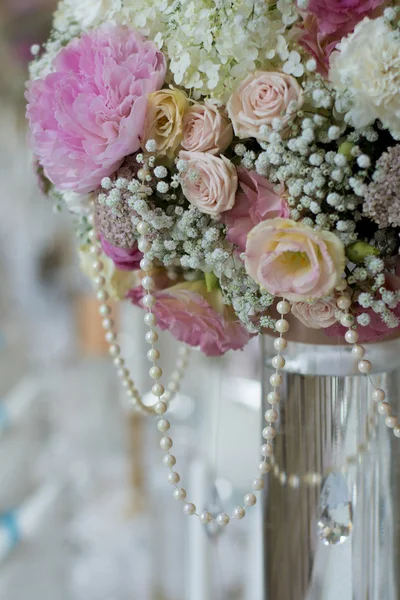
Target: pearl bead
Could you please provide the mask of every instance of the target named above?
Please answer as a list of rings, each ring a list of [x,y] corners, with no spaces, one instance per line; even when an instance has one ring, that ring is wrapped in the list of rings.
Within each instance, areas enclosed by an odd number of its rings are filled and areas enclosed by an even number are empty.
[[[154,366],[150,368],[149,372],[149,376],[153,379],[157,380],[158,379],[162,376],[163,371],[162,370],[159,366]]]
[[[140,267],[143,271],[148,272],[152,270],[153,266],[153,262],[150,260],[146,258],[143,258],[140,262]]]
[[[244,502],[245,506],[253,506],[256,504],[257,500],[256,496],[252,493],[247,493],[244,498]]]
[[[164,433],[170,429],[170,424],[168,420],[162,419],[157,422],[157,428],[160,432]]]
[[[152,386],[152,394],[157,397],[161,397],[164,393],[165,390],[163,385],[159,383],[157,383]]]
[[[338,298],[336,303],[337,303],[338,308],[342,310],[346,310],[350,308],[351,304],[351,300],[349,296],[345,295],[343,295]]]
[[[400,427],[398,424],[394,429],[393,434],[394,432],[395,437],[400,438]]]
[[[270,383],[273,387],[277,387],[281,385],[282,383],[282,376],[278,373],[274,373],[276,374],[271,375],[270,379]]]
[[[140,168],[142,169],[139,169],[137,174],[139,179],[142,181],[145,181],[147,177],[151,176],[150,171],[144,168]]]
[[[143,238],[139,240],[138,244],[138,248],[142,253],[146,253],[150,251],[151,247],[151,242],[147,239]]]
[[[387,416],[391,415],[392,409],[392,408],[389,403],[385,402],[380,402],[378,405],[378,410],[379,414],[384,415],[382,416]]]
[[[151,308],[155,305],[156,301],[156,299],[153,295],[149,294],[148,294],[144,296],[142,300],[143,306],[146,308]]]
[[[109,298],[109,294],[104,290],[100,290],[96,293],[96,297],[99,302],[104,302],[108,300]]]
[[[359,335],[357,331],[350,329],[345,333],[345,339],[348,344],[354,344],[358,341],[359,337]]]
[[[355,320],[353,315],[347,314],[345,315],[343,315],[340,320],[341,325],[348,328],[352,326],[353,325]]]
[[[345,279],[342,279],[336,287],[336,290],[341,291],[345,291],[347,288],[348,287],[347,282]]]
[[[241,506],[238,506],[234,508],[232,515],[233,518],[240,520],[244,518],[246,514],[246,513],[245,509]]]
[[[260,452],[262,456],[267,457],[272,456],[273,452],[273,448],[271,444],[269,443],[265,444],[264,443],[261,447]]]
[[[103,329],[107,330],[111,330],[114,326],[114,322],[112,319],[108,318],[107,318],[102,321],[102,325]]]
[[[278,417],[278,413],[274,409],[270,409],[266,411],[264,416],[267,421],[273,423],[277,421]]]
[[[101,304],[99,307],[99,311],[100,315],[105,317],[111,314],[111,308],[106,304]]]
[[[94,262],[93,260],[92,267],[93,271],[100,273],[103,269],[104,265],[101,261],[97,260],[95,260]]]
[[[119,345],[115,344],[114,344],[110,346],[109,350],[109,354],[114,357],[116,357],[120,355],[121,349]]]
[[[128,376],[129,374],[129,370],[125,368],[121,368],[119,369],[118,369],[117,373],[119,377],[124,378]]]
[[[259,491],[263,489],[264,487],[264,480],[261,478],[255,478],[252,483],[252,486],[255,491]]]
[[[124,366],[125,362],[123,358],[119,357],[115,357],[113,360],[113,364],[118,368]]]
[[[186,496],[186,490],[182,488],[177,488],[179,489],[175,489],[173,493],[173,496],[176,500],[181,501],[185,500]]]
[[[279,314],[285,315],[289,313],[291,308],[289,302],[285,300],[278,302],[277,306],[277,310]]]
[[[176,382],[180,382],[182,378],[182,376],[180,372],[176,370],[171,373],[171,379]]]
[[[183,508],[183,510],[184,514],[190,516],[196,513],[196,506],[192,503],[186,503]]]
[[[148,276],[143,277],[142,281],[141,282],[142,287],[146,290],[150,290],[154,289],[154,281],[152,277],[147,275]]]
[[[274,391],[269,393],[268,392],[267,398],[268,402],[272,405],[277,404],[280,402],[280,396],[278,392]]]
[[[165,391],[161,399],[164,402],[169,402],[171,399],[171,393],[169,391]]]
[[[385,420],[385,425],[389,428],[394,428],[398,423],[398,418],[395,416],[387,416]]]
[[[136,230],[137,228],[137,232],[141,235],[145,235],[148,233],[149,229],[149,225],[147,222],[141,221],[137,224]]]
[[[117,336],[114,332],[110,331],[108,332],[107,332],[105,336],[105,340],[109,343],[111,343],[115,341],[117,337]]]
[[[176,485],[179,483],[180,479],[180,478],[179,474],[175,472],[172,472],[168,474],[168,482],[172,485]]]
[[[351,352],[353,356],[357,359],[362,359],[364,356],[366,352],[365,348],[361,345],[356,345],[352,348]]]
[[[153,344],[157,342],[158,340],[158,333],[155,331],[148,331],[145,335],[145,341],[149,344]]]
[[[270,471],[270,467],[269,463],[265,461],[261,461],[258,468],[259,472],[264,475],[268,473]]]
[[[106,283],[106,281],[104,277],[102,276],[96,276],[94,279],[94,284],[97,289],[101,289]]]
[[[151,348],[147,353],[147,357],[149,361],[153,362],[157,361],[160,357],[160,352],[155,348]]]
[[[262,433],[262,437],[267,440],[269,440],[274,439],[276,435],[276,431],[275,428],[271,427],[267,427],[263,429]]]
[[[147,313],[144,317],[144,322],[147,326],[151,327],[156,325],[156,318],[154,314],[152,313]]]
[[[176,393],[178,391],[179,387],[176,381],[170,381],[167,386],[169,391],[172,393]]]
[[[162,401],[160,401],[156,403],[154,407],[154,410],[157,415],[162,415],[167,411],[167,407],[168,408],[166,403]]]
[[[229,524],[230,520],[230,519],[228,515],[224,513],[220,513],[216,518],[216,523],[220,526],[226,526]]]
[[[205,511],[201,513],[199,517],[200,523],[204,525],[208,525],[212,520],[212,515],[207,511]]]
[[[122,382],[122,386],[127,389],[135,387],[134,386],[134,384],[132,380],[128,377],[129,378],[125,378]]]
[[[289,324],[287,320],[283,319],[278,319],[280,320],[277,320],[275,325],[276,329],[279,333],[286,333],[289,329]]]
[[[172,439],[166,436],[164,436],[160,441],[160,447],[163,451],[168,452],[173,445]]]
[[[287,340],[282,337],[281,337],[274,339],[274,346],[275,350],[280,351],[284,351],[287,347]]]
[[[163,458],[163,465],[169,468],[173,467],[176,463],[176,459],[174,455],[170,454],[166,454]]]
[[[377,402],[383,402],[385,399],[386,395],[383,389],[374,389],[372,393],[372,399]]]
[[[291,475],[290,477],[289,475],[288,482],[289,486],[293,488],[298,488],[300,484],[300,479],[298,475]]]
[[[274,356],[272,360],[272,366],[276,369],[280,369],[284,367],[286,363],[285,359],[281,356]]]
[[[358,369],[361,373],[366,374],[370,372],[372,368],[372,365],[370,361],[366,360],[360,360],[358,364]]]

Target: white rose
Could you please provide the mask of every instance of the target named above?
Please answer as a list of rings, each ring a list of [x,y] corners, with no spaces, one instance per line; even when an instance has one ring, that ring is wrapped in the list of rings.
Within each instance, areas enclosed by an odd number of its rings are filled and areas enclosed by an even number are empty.
[[[337,91],[351,97],[352,105],[345,119],[358,128],[371,124],[378,119],[397,138],[400,134],[400,33],[393,30],[383,17],[372,20],[367,18],[357,25],[353,33],[342,40],[338,46],[338,50],[331,55],[330,79]]]

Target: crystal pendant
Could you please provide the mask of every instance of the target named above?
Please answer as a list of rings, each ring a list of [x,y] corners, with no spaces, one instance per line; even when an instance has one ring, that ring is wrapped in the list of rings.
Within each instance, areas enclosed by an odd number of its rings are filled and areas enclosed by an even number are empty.
[[[346,541],[350,535],[352,530],[352,505],[348,488],[344,478],[341,473],[333,472],[327,478],[324,484],[321,492],[318,512],[317,535],[324,545],[335,545],[340,544]]]

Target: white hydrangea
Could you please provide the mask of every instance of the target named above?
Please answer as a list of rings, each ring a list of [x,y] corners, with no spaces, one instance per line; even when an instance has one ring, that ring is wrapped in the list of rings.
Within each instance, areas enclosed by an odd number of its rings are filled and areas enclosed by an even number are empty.
[[[54,17],[54,27],[57,31],[64,32],[68,30],[72,22],[78,24],[82,31],[98,25],[102,22],[111,18],[113,14],[122,9],[122,0],[62,0],[59,5]]]
[[[153,39],[169,58],[169,68],[170,82],[194,90],[194,96],[208,95],[225,100],[235,86],[251,72],[257,69],[272,69],[288,59],[289,51],[284,34],[285,30],[295,19],[293,3],[286,0],[280,0],[277,7],[264,0],[180,0],[124,0],[123,8],[113,13],[114,19],[132,26]],[[298,63],[294,69],[299,70]]]
[[[353,33],[342,40],[338,47],[338,51],[332,54],[331,61],[330,78],[340,98],[342,94],[351,98],[352,103],[345,119],[358,129],[371,124],[378,119],[392,134],[396,139],[400,139],[400,32],[394,31],[387,21],[382,17],[372,20],[367,18],[357,25]]]
[[[78,194],[72,191],[65,191],[60,193],[62,198],[66,205],[69,211],[75,214],[85,216],[89,215],[91,210],[91,204],[94,198],[93,194],[86,194],[84,195]]]

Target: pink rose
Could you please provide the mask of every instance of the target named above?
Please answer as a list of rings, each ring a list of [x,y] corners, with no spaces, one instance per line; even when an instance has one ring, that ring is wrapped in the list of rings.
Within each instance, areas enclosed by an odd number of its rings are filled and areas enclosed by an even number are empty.
[[[251,336],[244,326],[237,319],[232,308],[223,304],[221,291],[217,288],[211,292],[207,292],[205,281],[195,281],[178,284],[163,290],[153,292],[157,302],[152,310],[157,318],[157,323],[161,330],[169,330],[176,339],[191,346],[200,347],[201,351],[208,356],[219,356],[230,350],[242,349],[248,342]],[[128,297],[137,305],[141,305],[141,299],[145,293],[141,287],[128,293]]]
[[[335,324],[337,320],[335,314],[338,309],[337,308],[336,299],[327,299],[329,300],[322,299],[311,302],[300,302],[292,303],[291,310],[292,314],[303,323],[306,327],[316,329],[327,328]]]
[[[236,169],[232,162],[228,160],[225,156],[217,157],[207,153],[180,151],[179,158],[186,162],[186,167],[182,177],[183,181],[182,186],[183,192],[188,201],[204,213],[216,216],[223,212],[231,209],[235,202],[235,197],[238,185],[238,179]]]
[[[240,167],[237,170],[241,191],[237,193],[234,207],[230,210],[224,213],[222,219],[227,226],[227,237],[228,241],[237,245],[240,251],[244,251],[246,245],[247,235],[253,227],[262,221],[279,217],[286,218],[290,215],[288,206],[286,202],[283,198],[284,188],[283,183],[277,186],[272,184],[264,177],[258,174],[254,171],[250,171]]]
[[[207,99],[204,104],[194,104],[186,111],[183,122],[183,139],[181,144],[184,149],[191,152],[206,152],[216,155],[225,151],[233,140],[233,131],[232,126],[228,118],[222,114],[216,105]]]
[[[309,0],[307,7],[307,12],[312,14],[317,18],[319,29],[322,33],[327,34],[338,33],[339,39],[353,30],[356,24],[366,16],[370,16],[375,9],[383,4],[386,0]]]
[[[285,73],[275,72],[265,72],[257,71],[247,77],[230,97],[227,108],[236,135],[241,139],[250,137],[264,140],[265,135],[259,130],[262,126],[270,126],[274,118],[280,118],[285,126],[295,111],[289,107],[290,103],[295,102],[298,110],[304,103],[303,90],[294,77]]]
[[[143,254],[138,249],[136,241],[134,245],[131,249],[117,247],[111,244],[102,236],[100,236],[101,245],[105,254],[112,259],[116,267],[121,270],[136,270],[140,269],[140,262],[143,258]]]
[[[282,297],[294,302],[315,300],[328,296],[338,284],[345,265],[345,255],[343,245],[337,236],[327,231],[317,231],[305,225],[286,219],[277,218],[272,220],[263,221],[252,229],[247,238],[245,257],[245,264],[247,272],[261,287],[275,296]]]
[[[53,72],[43,78],[29,82],[26,96],[28,103],[27,109],[33,150],[44,170],[46,177],[60,189],[86,193],[98,187],[103,177],[113,174],[120,166],[124,158],[138,150],[146,116],[148,94],[162,87],[166,70],[165,58],[152,42],[146,41],[136,32],[128,28],[108,23],[73,40],[57,55],[53,63]]]
[[[319,30],[317,20],[312,15],[308,15],[302,26],[303,33],[299,39],[299,43],[315,58],[317,65],[317,70],[323,77],[328,78],[329,68],[329,62],[330,56],[338,43],[340,42],[341,37],[335,34],[325,34]]]

